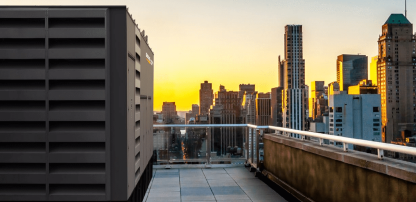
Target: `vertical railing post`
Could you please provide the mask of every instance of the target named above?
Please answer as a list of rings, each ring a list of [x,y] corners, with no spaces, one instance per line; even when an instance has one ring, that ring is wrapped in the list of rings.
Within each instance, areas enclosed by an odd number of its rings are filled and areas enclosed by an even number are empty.
[[[260,146],[259,148],[260,136],[264,135],[263,134],[263,129],[260,129],[260,133],[258,135],[256,131],[256,159],[257,157],[256,161],[257,159],[256,163],[257,167],[259,167],[260,159]]]
[[[378,159],[383,160],[384,154],[384,150],[380,149],[377,149],[378,155]]]
[[[210,166],[211,164],[211,131],[209,127],[207,127],[206,130],[206,157],[207,163],[206,165]]]
[[[253,136],[254,136],[253,132],[256,130],[252,128],[251,130],[250,128],[250,135],[251,133],[250,138],[250,163],[253,164],[254,162],[254,149],[253,151],[254,145],[254,140]]]
[[[343,143],[343,150],[346,152],[348,152],[348,143]]]
[[[170,168],[169,163],[170,165],[170,159],[169,144],[170,142],[169,137],[174,134],[171,133],[174,133],[174,129],[175,128],[171,127],[171,131],[166,135],[168,135],[167,140],[167,155],[166,153],[167,159],[167,168]],[[172,137],[173,139],[173,136]]]
[[[244,137],[245,135],[244,148],[244,155],[246,159],[247,163],[248,161],[248,157],[249,159],[248,152],[248,127],[245,127],[244,130],[245,132]]]

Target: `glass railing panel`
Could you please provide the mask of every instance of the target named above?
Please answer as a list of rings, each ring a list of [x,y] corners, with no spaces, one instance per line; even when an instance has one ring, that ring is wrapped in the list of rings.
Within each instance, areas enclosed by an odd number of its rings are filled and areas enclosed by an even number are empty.
[[[211,128],[211,160],[210,158],[211,164],[241,164],[245,163],[246,158],[245,157],[245,127],[219,127],[217,128]]]

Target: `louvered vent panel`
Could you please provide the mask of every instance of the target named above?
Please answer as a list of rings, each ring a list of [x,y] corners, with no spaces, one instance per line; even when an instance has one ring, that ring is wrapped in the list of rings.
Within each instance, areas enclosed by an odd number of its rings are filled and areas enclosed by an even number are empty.
[[[141,60],[140,54],[141,50],[140,49],[140,40],[138,36],[136,34],[136,41],[135,52],[136,50],[135,59],[135,184],[137,184],[138,180],[139,180],[141,175],[140,170],[141,163],[140,160],[140,150],[141,152],[140,141],[141,137],[140,130],[140,98],[141,100],[140,93],[140,73],[141,69],[140,64],[140,58]]]
[[[45,100],[46,94],[46,62],[44,58],[46,45],[45,34],[45,18],[39,18],[30,19],[26,18],[0,18],[0,199],[10,199],[16,195],[25,195],[27,200],[43,200],[47,194],[46,187],[46,165],[45,161],[47,157],[46,136],[46,104]]]
[[[72,198],[90,200],[93,195],[93,200],[105,200],[105,154],[106,150],[105,135],[106,128],[105,99],[105,57],[100,53],[105,53],[105,35],[100,34],[104,32],[105,18],[49,18],[49,54],[50,54],[48,75],[49,79],[49,109],[48,113],[49,121],[49,178],[50,200],[72,200]]]

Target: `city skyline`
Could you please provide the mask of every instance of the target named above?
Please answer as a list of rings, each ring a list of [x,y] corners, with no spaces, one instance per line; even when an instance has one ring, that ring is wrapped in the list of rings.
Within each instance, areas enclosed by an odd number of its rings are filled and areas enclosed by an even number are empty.
[[[288,24],[302,24],[305,33],[304,46],[304,57],[306,61],[306,82],[307,86],[313,81],[324,81],[328,83],[336,80],[336,56],[343,54],[359,54],[366,55],[370,58],[377,55],[377,39],[381,32],[381,26],[391,13],[404,13],[404,1],[333,1],[323,0],[311,2],[306,0],[296,1],[271,1],[267,0],[251,2],[217,1],[200,1],[196,2],[187,0],[173,1],[162,0],[158,1],[141,1],[123,0],[115,2],[104,0],[90,0],[87,4],[106,5],[128,5],[129,9],[138,24],[149,36],[149,43],[156,52],[155,59],[155,94],[154,105],[156,111],[161,111],[163,101],[176,102],[178,111],[186,111],[191,109],[192,104],[198,103],[200,83],[207,79],[212,84],[215,92],[222,85],[226,86],[228,90],[238,91],[238,85],[242,83],[249,83],[256,84],[258,92],[270,92],[271,88],[278,87],[278,55],[283,55],[284,49],[283,40],[284,36],[284,26]],[[36,1],[36,5],[85,5],[85,1],[75,0],[70,2],[58,0],[52,1]],[[411,23],[416,22],[416,13],[412,12],[412,8],[416,8],[416,1],[407,1],[408,13],[407,17]],[[12,3],[18,5],[29,5],[34,3],[27,0]],[[0,0],[3,5],[11,4],[10,1]]]

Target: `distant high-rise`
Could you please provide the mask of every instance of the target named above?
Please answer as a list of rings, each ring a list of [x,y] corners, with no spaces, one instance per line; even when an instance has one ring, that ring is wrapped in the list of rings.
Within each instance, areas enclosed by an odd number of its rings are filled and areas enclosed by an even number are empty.
[[[309,99],[309,117],[312,117],[312,120],[316,119],[318,106],[317,105],[317,99],[318,99],[323,95],[325,90],[324,87],[324,81],[315,81],[311,82],[311,95]]]
[[[270,92],[266,93],[261,93],[257,94],[256,105],[256,124],[259,125],[270,125],[271,117],[271,96]]]
[[[245,92],[251,93],[255,92],[255,84],[240,84],[239,87],[239,93],[238,97],[239,99],[240,105],[242,104]]]
[[[389,143],[397,138],[403,137],[402,135],[410,136],[415,134],[415,126],[416,116],[415,112],[416,98],[415,93],[416,87],[416,73],[414,69],[416,69],[415,36],[413,33],[413,26],[403,14],[391,14],[382,27],[382,33],[378,40],[378,47],[379,53],[378,57],[377,70],[378,78],[377,76],[378,93],[381,94],[382,133],[382,137],[383,141]]]
[[[283,119],[282,116],[283,116],[282,111],[282,93],[284,89],[283,87],[277,87],[271,89],[271,125],[281,127],[283,123],[282,120]]]
[[[278,57],[279,64],[278,65],[278,72],[279,82],[279,86],[277,87],[281,87],[284,88],[284,64],[281,60],[280,54]]]
[[[239,92],[235,91],[227,91],[224,86],[220,85],[219,91],[215,95],[215,105],[210,112],[210,124],[234,124],[239,123],[240,113],[241,108],[239,103],[238,96]],[[227,147],[233,147],[238,145],[242,145],[242,136],[241,129],[233,128],[229,127],[225,127],[218,130],[212,129],[212,138],[213,146],[214,150],[221,152],[224,155]]]
[[[196,104],[192,104],[192,112],[195,116],[196,115],[199,113],[199,106]]]
[[[285,28],[285,54],[285,58],[282,62],[284,66],[284,88],[285,88],[283,96],[283,127],[301,130],[305,130],[305,117],[307,101],[305,104],[305,60],[303,59],[302,36],[302,25],[287,25]],[[290,134],[295,137],[301,137],[297,134]]]
[[[162,112],[165,123],[169,123],[173,122],[173,120],[177,115],[176,107],[175,102],[163,102],[162,108]]]
[[[204,83],[201,83],[201,88],[199,92],[200,105],[200,109],[199,114],[203,115],[205,114],[209,114],[209,112],[210,108],[213,103],[214,96],[212,88],[212,83],[208,83],[208,81],[204,81]]]
[[[242,105],[242,113],[244,112],[244,114],[242,114],[244,120],[244,123],[251,124],[256,124],[256,102],[257,92],[245,92]]]
[[[356,85],[361,81],[364,79],[368,79],[368,57],[365,55],[352,55],[342,54],[344,55],[339,55],[337,58],[337,81],[340,85],[340,91],[347,91],[349,86]]]

